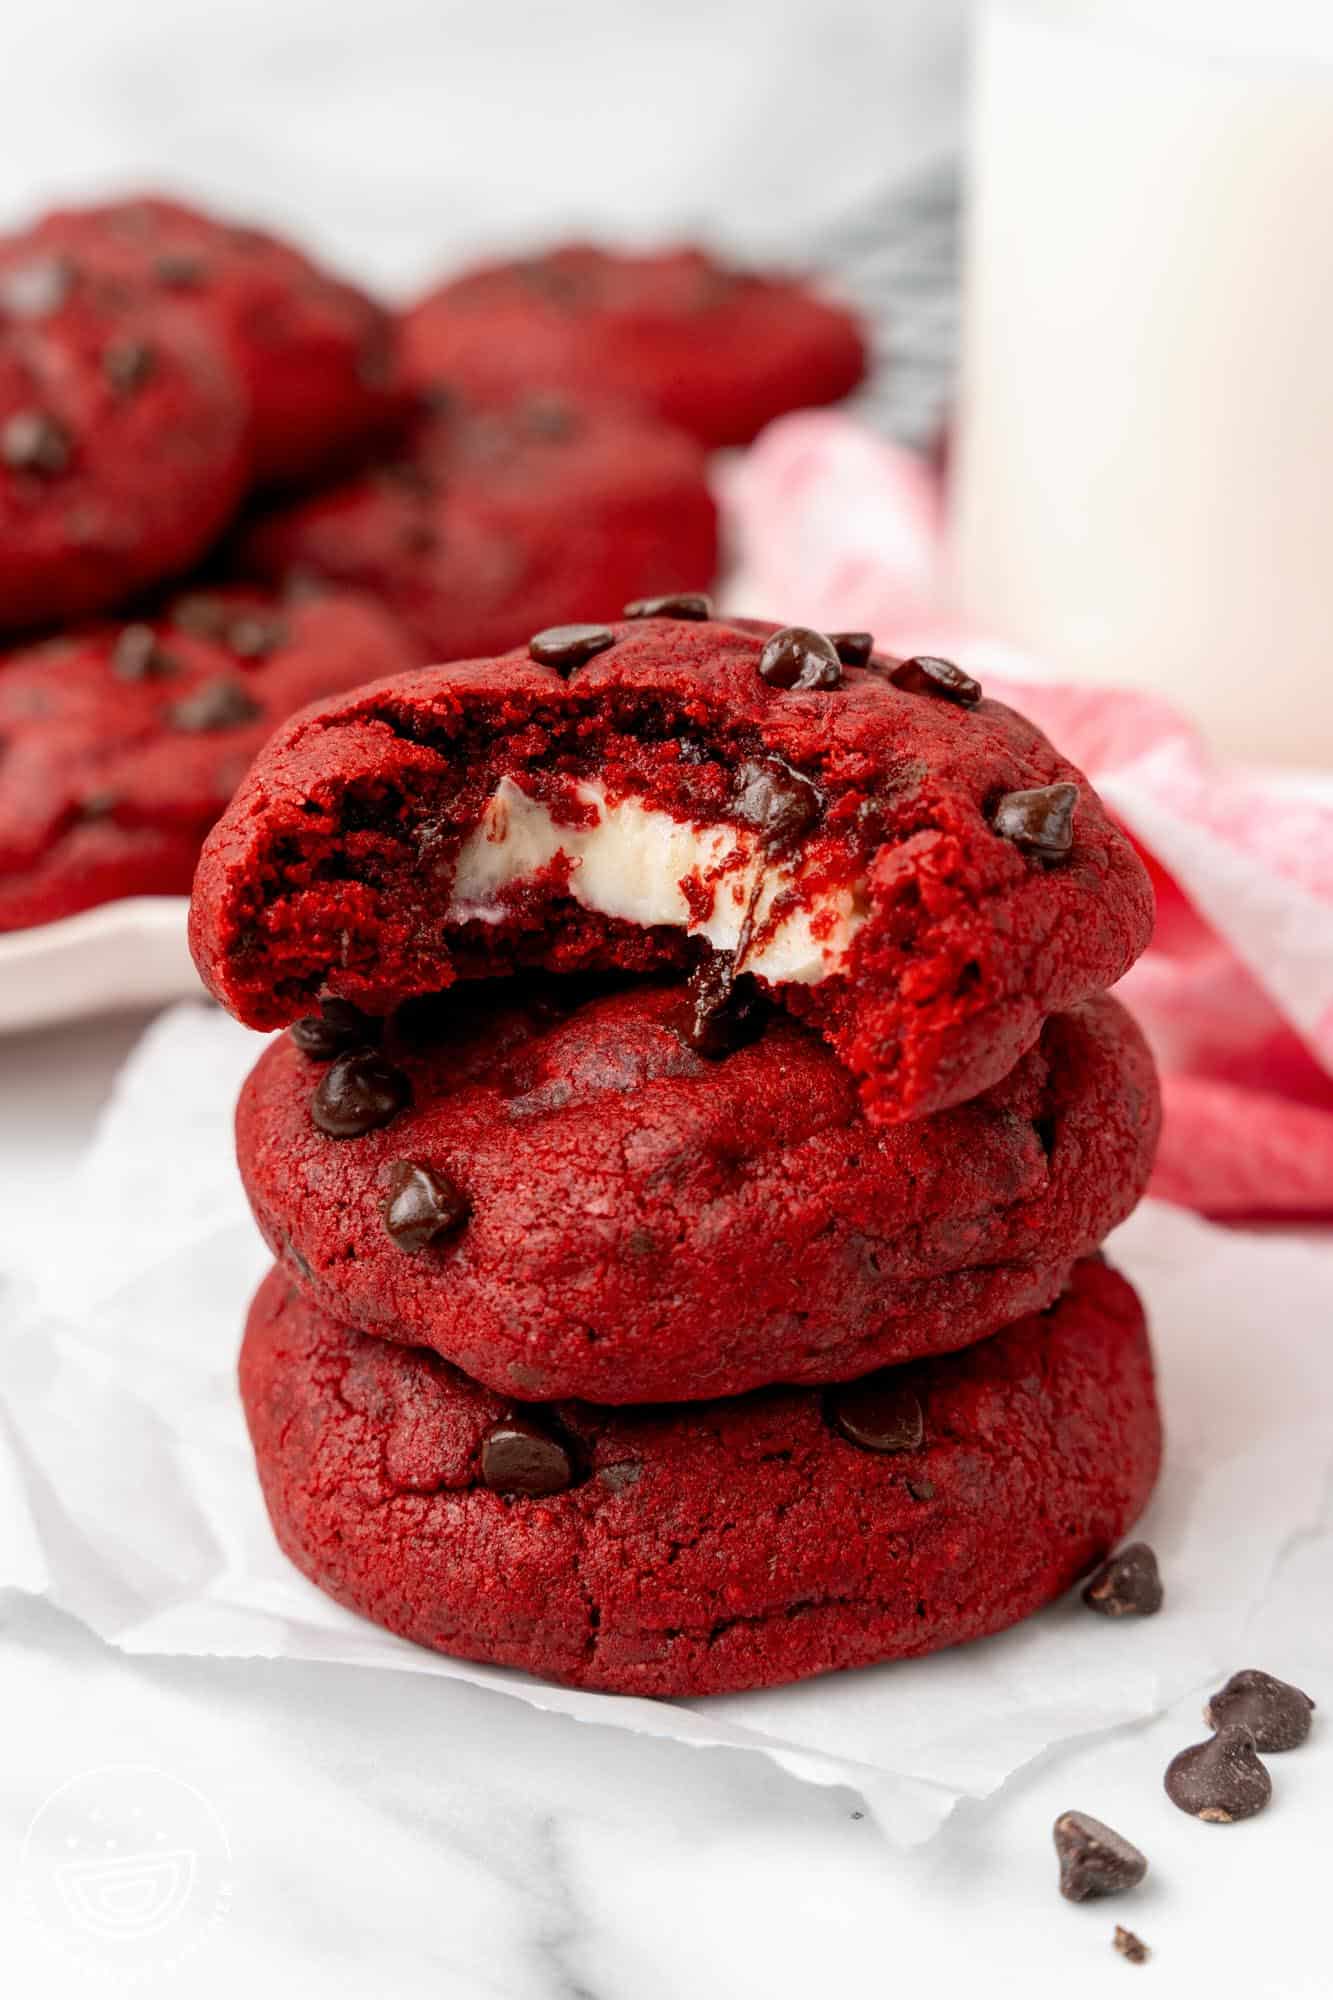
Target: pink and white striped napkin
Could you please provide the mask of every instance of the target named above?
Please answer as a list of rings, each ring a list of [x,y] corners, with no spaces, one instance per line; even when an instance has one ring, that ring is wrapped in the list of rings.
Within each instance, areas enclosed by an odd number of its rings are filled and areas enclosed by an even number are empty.
[[[1028,712],[1088,775],[1144,852],[1158,888],[1159,916],[1153,946],[1120,988],[1150,1035],[1163,1070],[1166,1119],[1154,1193],[1216,1216],[1333,1216],[1333,773],[1295,774],[1214,761],[1194,727],[1165,702],[1135,692],[1073,685],[949,613],[943,590],[943,506],[938,476],[925,461],[876,437],[843,415],[817,412],[783,419],[726,472],[724,493],[738,566],[728,605],[823,628],[869,628],[886,651],[952,656],[982,678],[987,692]],[[1256,700],[1262,699],[1262,668],[1256,663]]]

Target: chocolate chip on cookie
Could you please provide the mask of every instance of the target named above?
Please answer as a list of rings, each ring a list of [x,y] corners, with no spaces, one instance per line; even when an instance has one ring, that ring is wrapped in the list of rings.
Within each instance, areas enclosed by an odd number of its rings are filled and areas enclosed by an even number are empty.
[[[553,667],[566,675],[615,643],[615,634],[605,627],[585,624],[572,624],[547,628],[533,636],[529,642],[529,654],[535,662]]]
[[[358,1138],[386,1125],[411,1101],[411,1086],[406,1074],[373,1050],[358,1050],[336,1058],[321,1080],[311,1101],[311,1117],[318,1129],[334,1139]]]
[[[950,660],[931,656],[912,656],[899,664],[889,675],[889,679],[904,692],[941,696],[961,706],[973,706],[983,697],[980,683]]]
[[[781,629],[768,639],[758,661],[758,674],[769,686],[783,690],[826,690],[838,687],[842,680],[842,664],[833,642],[823,634],[808,628],[794,626]]]
[[[483,1441],[481,1461],[483,1482],[493,1492],[526,1497],[544,1497],[564,1491],[574,1483],[575,1468],[571,1452],[563,1441],[525,1414],[516,1414],[493,1426]]]
[[[924,1441],[924,1415],[919,1398],[911,1388],[897,1379],[895,1370],[884,1370],[861,1380],[837,1386],[828,1393],[827,1409],[834,1426],[852,1443],[868,1451],[893,1454],[915,1452]]]
[[[691,592],[640,599],[624,606],[624,617],[629,620],[660,618],[688,621],[705,622],[713,617],[712,599],[706,593]]]
[[[439,1170],[417,1162],[399,1160],[389,1170],[388,1193],[381,1207],[386,1231],[399,1248],[409,1253],[420,1252],[460,1228],[471,1209],[467,1198],[449,1177]]]
[[[1017,791],[1003,796],[995,810],[991,824],[997,834],[1040,858],[1053,861],[1063,858],[1072,849],[1074,816],[1078,798],[1078,787],[1070,782],[1059,782],[1048,786]]]
[[[841,663],[846,666],[863,667],[867,665],[873,653],[873,635],[867,631],[841,631],[827,634]]]

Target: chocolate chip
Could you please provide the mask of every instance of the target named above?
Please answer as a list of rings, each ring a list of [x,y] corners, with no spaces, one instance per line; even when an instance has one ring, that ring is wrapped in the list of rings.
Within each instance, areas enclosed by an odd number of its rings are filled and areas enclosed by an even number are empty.
[[[701,622],[710,620],[713,615],[712,599],[704,593],[681,593],[636,600],[624,606],[624,618],[631,620],[659,618]]]
[[[857,1381],[836,1386],[828,1392],[827,1409],[832,1423],[849,1441],[866,1450],[882,1453],[903,1453],[918,1450],[924,1439],[924,1416],[918,1396],[906,1385],[895,1379],[897,1370],[885,1370]]]
[[[1247,1818],[1264,1809],[1271,1797],[1271,1780],[1256,1751],[1255,1738],[1248,1728],[1235,1723],[1221,1727],[1212,1738],[1179,1752],[1166,1769],[1164,1784],[1168,1796],[1179,1809],[1209,1823],[1228,1823]]]
[[[1073,823],[1078,794],[1078,787],[1070,782],[1060,782],[1048,786],[1009,793],[1000,799],[991,823],[996,834],[1045,859],[1057,860],[1068,853],[1073,843]]]
[[[471,1209],[467,1198],[448,1176],[429,1166],[405,1160],[394,1162],[389,1171],[388,1193],[381,1209],[386,1231],[397,1246],[408,1253],[420,1252],[461,1226]]]
[[[1134,1933],[1121,1926],[1117,1925],[1114,1930],[1113,1939],[1113,1948],[1131,1963],[1138,1965],[1147,1962],[1151,1954],[1148,1946]]]
[[[495,1492],[538,1498],[564,1491],[574,1482],[575,1470],[572,1455],[564,1442],[526,1415],[517,1414],[493,1426],[483,1441],[481,1459],[482,1477],[486,1487]]]
[[[41,256],[14,267],[0,276],[0,310],[16,319],[39,320],[54,314],[65,303],[76,277],[75,267],[67,258],[56,256]]]
[[[314,1125],[328,1136],[338,1139],[357,1138],[386,1125],[411,1101],[411,1085],[406,1075],[374,1050],[359,1050],[339,1056],[325,1073],[314,1094],[311,1109]]]
[[[1060,1894],[1073,1902],[1122,1892],[1140,1883],[1147,1871],[1147,1858],[1126,1839],[1096,1818],[1076,1811],[1063,1812],[1054,1823],[1053,1836],[1060,1867]]]
[[[225,630],[225,642],[229,650],[239,658],[250,660],[262,660],[286,643],[287,637],[286,627],[280,619],[257,613],[244,613],[234,618]]]
[[[834,645],[826,636],[809,628],[794,626],[775,632],[765,643],[758,664],[759,675],[770,686],[785,690],[833,689],[841,684],[842,666]]]
[[[64,427],[54,418],[38,410],[20,410],[9,417],[0,433],[0,458],[11,470],[36,472],[47,475],[59,474],[67,468],[71,454],[71,441]]]
[[[1153,1615],[1161,1609],[1164,1593],[1154,1551],[1145,1543],[1132,1543],[1106,1560],[1087,1583],[1082,1593],[1083,1602],[1096,1612],[1112,1618]]]
[[[926,695],[939,695],[961,706],[973,706],[983,697],[980,683],[950,660],[931,656],[912,656],[899,664],[889,675],[891,682],[904,692]]]
[[[736,975],[734,954],[713,950],[698,964],[686,983],[687,1015],[684,1033],[687,1043],[700,1054],[714,1058],[731,1052],[755,1034],[763,1018],[762,1000],[756,983],[749,974]]]
[[[168,677],[177,671],[177,662],[160,645],[152,628],[146,624],[136,623],[123,627],[114,646],[111,664],[114,675],[121,680],[134,681]]]
[[[1315,1702],[1301,1690],[1262,1671],[1250,1669],[1234,1673],[1222,1689],[1211,1697],[1203,1712],[1205,1721],[1214,1731],[1231,1724],[1240,1724],[1249,1730],[1259,1751],[1264,1753],[1281,1752],[1298,1747],[1308,1739]]]
[[[212,732],[239,726],[260,716],[263,710],[239,684],[228,679],[218,678],[203,683],[190,694],[171,706],[167,713],[171,727],[190,733]]]
[[[573,624],[548,628],[535,635],[529,642],[529,652],[532,660],[568,673],[615,643],[615,636],[607,627],[585,624]]]
[[[224,637],[234,615],[232,608],[219,598],[201,593],[192,593],[179,599],[172,608],[171,615],[174,623],[193,636],[219,640]]]
[[[873,635],[866,631],[831,632],[828,637],[836,652],[839,660],[844,666],[864,667],[869,661],[873,651]]]
[[[154,258],[153,271],[157,281],[171,289],[194,289],[202,283],[207,273],[207,265],[202,257],[186,252],[168,252]]]
[[[735,809],[739,818],[759,831],[768,847],[778,850],[794,845],[819,818],[823,803],[819,793],[811,781],[776,759],[743,763],[736,773]]]
[[[936,1489],[933,1482],[928,1479],[914,1480],[907,1481],[908,1491],[913,1499],[923,1503],[933,1499],[935,1495]]]
[[[338,1055],[371,1046],[379,1040],[383,1023],[346,1001],[327,999],[322,1002],[320,1015],[304,1017],[293,1023],[290,1030],[291,1038],[304,1055],[315,1061],[329,1061]]]
[[[102,358],[103,371],[109,383],[119,394],[129,394],[141,387],[152,375],[155,363],[154,351],[147,341],[126,337],[111,342],[104,351]]]

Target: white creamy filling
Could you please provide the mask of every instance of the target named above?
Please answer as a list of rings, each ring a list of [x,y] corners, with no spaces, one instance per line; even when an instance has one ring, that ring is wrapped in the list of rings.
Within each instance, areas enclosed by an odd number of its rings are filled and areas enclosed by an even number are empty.
[[[715,949],[735,951],[752,897],[754,942],[743,958],[744,967],[774,982],[816,983],[837,970],[863,918],[852,886],[824,891],[768,924],[776,901],[800,882],[801,858],[767,855],[756,833],[729,824],[688,824],[630,797],[608,805],[604,788],[593,780],[577,783],[574,796],[593,813],[587,826],[558,825],[545,806],[505,777],[459,851],[446,920],[500,922],[506,914],[504,891],[538,874],[562,854],[569,860],[569,894],[588,911],[641,926],[672,926],[705,938]],[[693,902],[685,894],[688,883],[696,887]]]

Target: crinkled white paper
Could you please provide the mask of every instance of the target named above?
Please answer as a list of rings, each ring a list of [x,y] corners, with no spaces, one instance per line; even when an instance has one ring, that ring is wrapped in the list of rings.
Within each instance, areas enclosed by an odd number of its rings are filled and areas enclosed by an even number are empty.
[[[126,1652],[358,1663],[473,1682],[594,1723],[761,1752],[810,1781],[855,1785],[890,1832],[907,1842],[927,1837],[961,1798],[982,1798],[1052,1748],[1146,1718],[1232,1667],[1284,1551],[1296,1538],[1329,1529],[1333,1436],[1333,1247],[1217,1230],[1180,1211],[1149,1203],[1118,1233],[1112,1252],[1144,1292],[1152,1314],[1168,1435],[1166,1474],[1142,1530],[1160,1551],[1168,1606],[1157,1619],[1116,1624],[1090,1616],[1074,1597],[1006,1635],[929,1659],[829,1678],[785,1689],[681,1704],[573,1692],[517,1674],[447,1660],[393,1638],[322,1597],[278,1553],[261,1504],[232,1374],[246,1303],[266,1264],[232,1164],[231,1105],[261,1042],[211,1008],[187,1002],[154,1023],[128,1063],[81,1170],[48,1228],[14,1249],[0,1355],[0,1585],[45,1595]]]

